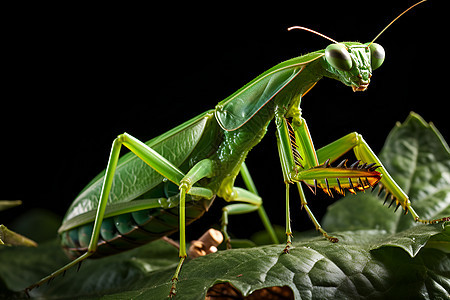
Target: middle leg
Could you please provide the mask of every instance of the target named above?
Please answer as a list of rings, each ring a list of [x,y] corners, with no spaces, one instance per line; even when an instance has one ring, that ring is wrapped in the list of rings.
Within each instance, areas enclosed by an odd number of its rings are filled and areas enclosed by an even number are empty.
[[[227,245],[227,249],[231,249],[230,238],[227,231],[228,227],[228,216],[233,215],[244,214],[256,211],[261,207],[262,203],[262,199],[257,195],[251,192],[241,188],[233,187],[231,194],[223,198],[228,202],[244,202],[242,203],[230,204],[223,207],[222,212],[222,231],[224,235],[224,240]]]

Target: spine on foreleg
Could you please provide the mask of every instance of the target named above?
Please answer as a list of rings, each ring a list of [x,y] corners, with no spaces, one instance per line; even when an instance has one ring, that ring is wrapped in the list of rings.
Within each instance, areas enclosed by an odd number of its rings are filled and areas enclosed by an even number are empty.
[[[338,194],[345,195],[345,189],[354,194],[358,191],[364,191],[365,189],[372,188],[381,180],[381,174],[375,170],[380,166],[365,163],[361,164],[358,160],[349,167],[346,166],[347,160],[343,160],[337,167],[332,167],[330,164],[328,159],[324,164],[318,166],[302,172],[301,177],[302,179],[313,192],[316,193],[318,187],[330,196],[333,197],[332,190],[333,188]]]

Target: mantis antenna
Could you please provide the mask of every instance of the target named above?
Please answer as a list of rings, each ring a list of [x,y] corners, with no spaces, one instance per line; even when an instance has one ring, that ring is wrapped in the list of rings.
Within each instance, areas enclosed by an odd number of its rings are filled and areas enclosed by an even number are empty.
[[[423,0],[419,2],[418,2],[410,7],[404,11],[399,15],[384,28],[369,44],[367,47],[368,49],[372,43],[376,40],[377,40],[380,35],[390,26],[398,19],[404,14],[414,7],[426,1],[427,0]]]
[[[325,35],[311,29],[305,27],[299,26],[293,26],[291,27],[290,27],[286,30],[290,31],[294,29],[304,30],[310,32],[311,32],[329,40],[337,44],[339,43],[335,40]]]
[[[375,40],[377,40],[380,35],[398,19],[404,14],[416,6],[428,0],[422,0],[411,6],[400,14],[383,29],[368,45],[367,48],[368,48],[373,44]],[[296,29],[308,31],[327,39],[337,44],[338,42],[335,40],[325,35],[311,29],[305,27],[299,26],[293,26],[286,29],[289,31]]]

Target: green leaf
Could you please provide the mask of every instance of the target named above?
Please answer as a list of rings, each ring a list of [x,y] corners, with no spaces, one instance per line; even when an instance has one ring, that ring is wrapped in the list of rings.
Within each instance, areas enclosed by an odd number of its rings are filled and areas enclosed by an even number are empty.
[[[5,226],[2,224],[0,224],[0,245],[22,246],[35,247],[37,247],[37,243],[9,229]]]
[[[446,225],[444,231],[439,234],[436,235],[431,237],[428,241],[426,245],[427,248],[434,248],[446,253],[450,253],[450,225]]]
[[[49,284],[35,289],[29,294],[33,297],[43,297],[64,298],[68,296],[73,297],[81,297],[108,294],[124,290],[146,274],[154,274],[159,270],[168,270],[172,274],[178,262],[178,252],[174,247],[162,241],[156,241],[139,248],[116,255],[100,259],[85,260],[78,272],[75,267],[66,273],[64,277],[58,277]],[[22,291],[28,286],[69,262],[56,239],[41,245],[36,249],[20,247],[15,249],[10,248],[0,251],[0,276],[8,290],[0,291],[0,297],[7,292],[15,291],[17,296],[27,296]]]
[[[37,243],[30,239],[9,229],[4,225],[0,223],[0,246],[6,245],[9,246],[21,246],[36,247]],[[0,211],[8,209],[22,204],[22,201],[18,200],[9,201],[3,200],[5,201],[0,201]]]
[[[410,228],[402,232],[397,233],[389,235],[385,235],[380,238],[378,242],[372,245],[370,249],[377,249],[381,247],[390,246],[398,247],[404,250],[412,257],[416,256],[419,251],[427,244],[430,238],[435,235],[440,234],[443,230],[444,224],[437,224],[433,225],[422,225],[415,227]],[[450,226],[444,226],[449,230]]]
[[[184,265],[178,282],[176,299],[204,299],[209,289],[219,283],[228,283],[245,296],[261,289],[277,286],[289,288],[296,299],[353,299],[366,298],[375,299],[398,298],[447,299],[450,288],[450,224],[417,225],[407,216],[391,213],[373,193],[364,193],[339,200],[329,210],[322,225],[340,239],[339,243],[333,244],[318,235],[303,238],[294,244],[289,254],[283,254],[284,245],[273,245],[223,251],[188,261]],[[133,250],[109,257],[84,262],[79,272],[70,269],[63,278],[56,278],[50,284],[31,291],[31,297],[59,299],[64,298],[143,299],[167,299],[173,275],[178,261],[177,249],[161,241],[156,241]],[[449,199],[450,157],[447,145],[434,127],[425,123],[419,116],[412,114],[405,123],[396,127],[391,133],[382,152],[383,163],[400,184],[405,187],[417,212],[425,218],[431,218],[449,215]],[[7,248],[0,251],[0,297],[25,297],[21,290],[65,264],[67,259],[55,240],[36,248]]]
[[[399,296],[404,292],[411,297],[418,294],[423,286],[436,286],[428,291],[429,295],[439,295],[440,291],[436,282],[440,282],[445,288],[449,286],[450,257],[437,249],[424,249],[413,258],[400,249],[393,251],[391,246],[370,250],[380,245],[380,237],[386,233],[378,230],[364,230],[339,233],[340,242],[335,244],[318,237],[308,241],[296,243],[289,254],[283,254],[284,245],[265,246],[249,249],[235,249],[216,253],[187,262],[184,267],[178,285],[178,299],[204,299],[207,289],[220,282],[229,282],[246,296],[256,290],[274,286],[288,286],[297,298],[353,298],[365,297],[378,298]],[[160,240],[132,251],[103,259],[87,261],[78,272],[70,270],[64,278],[57,278],[50,284],[33,291],[32,296],[60,298],[67,297],[82,297],[102,295],[107,299],[165,299],[170,289],[170,280],[177,262],[176,249]],[[41,255],[32,258],[28,249],[21,249],[16,255],[14,276],[7,283],[20,281],[23,288],[30,279],[36,280],[29,271],[27,280],[17,270],[22,258],[29,257],[21,266],[30,265],[34,271],[44,265],[40,272],[45,274],[45,269],[62,265],[63,255],[55,242],[45,245]],[[4,266],[0,266],[0,274],[4,275]]]
[[[0,200],[0,211],[8,209],[13,207],[18,206],[22,204],[22,201],[18,200]]]

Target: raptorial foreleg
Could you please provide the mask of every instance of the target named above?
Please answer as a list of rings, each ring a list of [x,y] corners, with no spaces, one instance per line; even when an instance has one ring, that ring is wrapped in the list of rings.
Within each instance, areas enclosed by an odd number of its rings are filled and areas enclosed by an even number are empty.
[[[317,154],[319,162],[323,163],[326,160],[334,161],[347,152],[353,150],[357,158],[366,164],[374,164],[378,166],[377,170],[381,175],[379,194],[384,190],[385,194],[384,203],[389,201],[389,207],[396,203],[395,211],[401,206],[406,214],[410,212],[415,221],[427,224],[446,221],[450,221],[450,217],[446,217],[432,220],[422,219],[419,216],[414,210],[407,194],[403,190],[395,181],[384,166],[379,158],[374,153],[367,143],[360,134],[353,132],[318,150]]]

